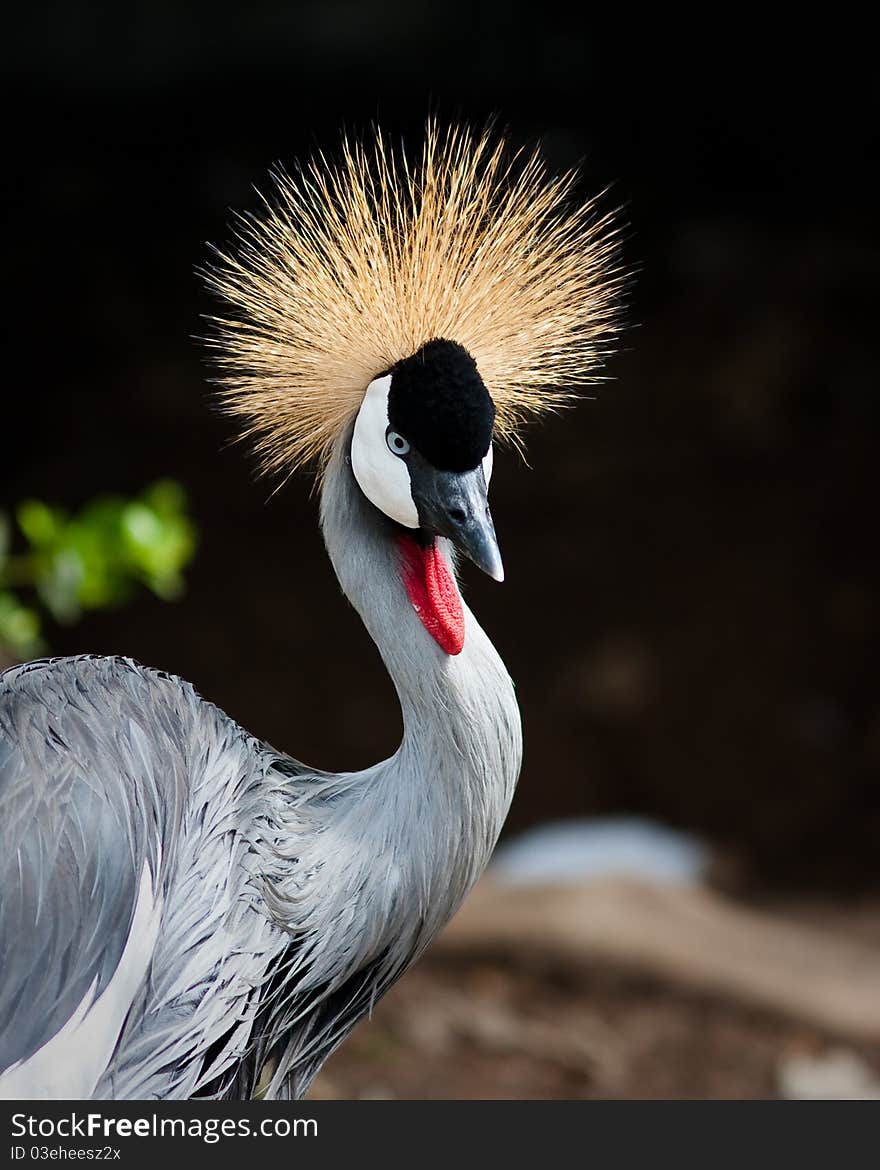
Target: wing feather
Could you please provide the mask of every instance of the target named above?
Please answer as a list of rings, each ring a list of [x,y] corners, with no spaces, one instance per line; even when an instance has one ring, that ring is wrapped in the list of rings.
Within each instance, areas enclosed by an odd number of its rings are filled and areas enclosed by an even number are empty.
[[[157,685],[139,667],[124,660],[70,659],[15,668],[0,675],[0,1097],[89,1096],[105,1069],[133,999],[148,972],[156,940],[161,904],[160,872],[162,791],[157,790],[156,761],[174,756],[167,743],[148,744],[136,713],[149,723],[149,687]]]

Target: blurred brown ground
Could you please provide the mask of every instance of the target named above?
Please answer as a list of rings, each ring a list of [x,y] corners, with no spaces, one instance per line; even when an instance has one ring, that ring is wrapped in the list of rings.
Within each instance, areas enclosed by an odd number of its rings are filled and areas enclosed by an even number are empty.
[[[694,987],[689,980],[641,969],[606,954],[578,969],[550,954],[491,954],[491,947],[449,951],[441,945],[403,978],[325,1067],[311,1091],[313,1098],[404,1099],[719,1099],[880,1097],[880,1035],[875,1027],[859,1037],[859,1026],[836,1032],[797,1012],[758,1007],[729,988],[727,994]],[[868,944],[880,964],[880,900],[865,901],[845,912],[839,905],[801,900],[766,907],[775,915],[825,933],[824,945]],[[794,983],[806,973],[791,968],[789,978]]]

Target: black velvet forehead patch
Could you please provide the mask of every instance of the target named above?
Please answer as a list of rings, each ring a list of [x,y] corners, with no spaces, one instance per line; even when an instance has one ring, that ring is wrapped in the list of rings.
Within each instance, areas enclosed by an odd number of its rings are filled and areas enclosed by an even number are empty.
[[[474,360],[464,347],[452,341],[437,338],[427,343],[413,355],[393,366],[388,401],[389,422],[438,470],[463,471],[477,467],[487,452],[491,441],[495,415],[495,407],[478,371]]]

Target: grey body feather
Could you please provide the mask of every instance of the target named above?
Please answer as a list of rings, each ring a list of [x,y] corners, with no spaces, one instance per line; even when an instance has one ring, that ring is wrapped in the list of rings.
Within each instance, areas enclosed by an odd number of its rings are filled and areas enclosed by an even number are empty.
[[[487,637],[467,609],[464,651],[450,658],[426,634],[402,586],[387,523],[361,496],[348,465],[349,435],[340,440],[324,480],[321,513],[326,545],[341,585],[378,646],[400,699],[405,727],[401,746],[391,758],[361,772],[331,774],[307,767],[254,738],[182,681],[122,659],[78,658],[32,663],[0,675],[0,1095],[14,1095],[28,1069],[39,1069],[37,1055],[77,1013],[78,1041],[106,1047],[109,1056],[95,1076],[44,1086],[44,1094],[110,1097],[249,1096],[270,1060],[269,1096],[301,1096],[330,1052],[445,924],[486,865],[512,798],[521,756],[519,716],[510,679]],[[145,881],[156,931],[132,927]],[[96,1008],[104,1000],[125,995],[122,1014],[108,1026]],[[142,951],[123,964],[122,955],[139,931]]]

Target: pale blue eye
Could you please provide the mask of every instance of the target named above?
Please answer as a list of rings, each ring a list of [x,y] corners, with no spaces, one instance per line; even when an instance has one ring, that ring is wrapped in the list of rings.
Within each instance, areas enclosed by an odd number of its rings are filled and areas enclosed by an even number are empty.
[[[389,448],[395,455],[404,456],[410,451],[410,444],[404,437],[394,430],[389,429],[386,434],[386,441]]]

